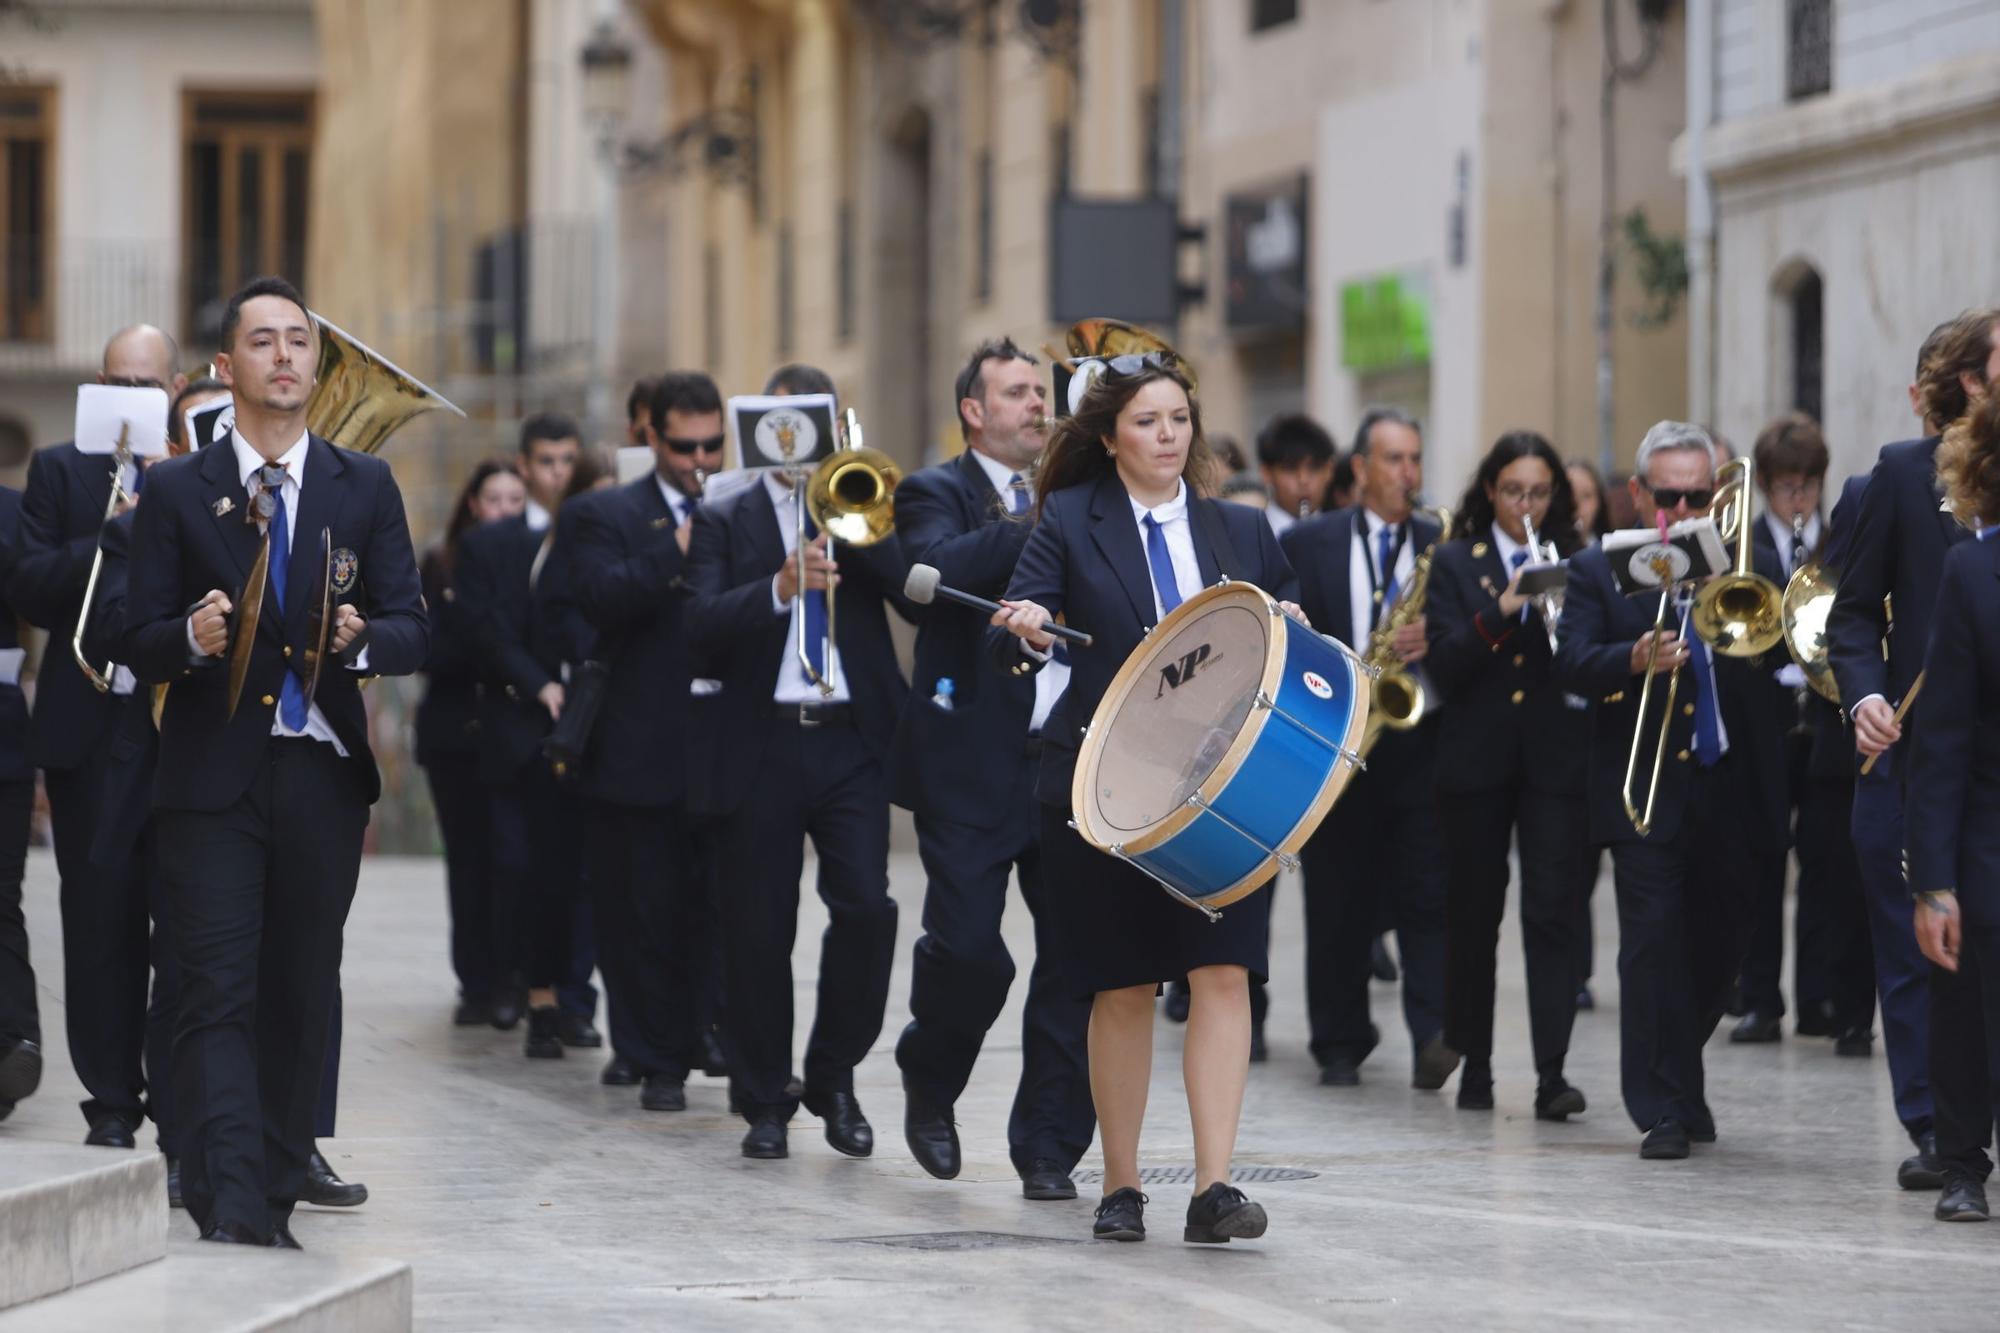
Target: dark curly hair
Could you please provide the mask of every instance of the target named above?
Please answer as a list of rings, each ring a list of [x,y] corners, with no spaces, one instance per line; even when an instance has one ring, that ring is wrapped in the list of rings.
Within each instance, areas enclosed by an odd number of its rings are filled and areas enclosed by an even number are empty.
[[[1105,373],[1092,384],[1075,413],[1055,422],[1036,473],[1036,519],[1048,497],[1056,491],[1099,478],[1116,467],[1103,442],[1116,436],[1118,415],[1144,385],[1164,379],[1178,385],[1188,396],[1192,436],[1182,475],[1190,495],[1207,495],[1214,474],[1212,456],[1203,432],[1199,403],[1186,376],[1177,367],[1146,364],[1132,374]]]
[[[1968,527],[2000,522],[2000,392],[1988,392],[1972,405],[1971,410],[1946,427],[1937,454],[1937,472],[1945,487],[1947,503],[1959,522]]]
[[[1511,463],[1529,457],[1541,460],[1551,472],[1551,498],[1542,523],[1537,528],[1537,535],[1543,542],[1553,542],[1561,556],[1568,556],[1583,544],[1576,529],[1574,496],[1563,461],[1549,441],[1537,432],[1519,429],[1505,433],[1489,448],[1459,503],[1451,537],[1480,539],[1496,523],[1496,508],[1486,491],[1497,484],[1499,475]]]

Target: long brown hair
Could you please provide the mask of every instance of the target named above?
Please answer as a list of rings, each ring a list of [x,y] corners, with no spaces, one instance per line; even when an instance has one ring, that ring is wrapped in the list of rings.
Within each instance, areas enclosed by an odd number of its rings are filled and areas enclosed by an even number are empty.
[[[1107,371],[1090,386],[1074,415],[1057,420],[1036,472],[1036,503],[1033,511],[1038,520],[1048,497],[1059,490],[1096,480],[1115,469],[1115,462],[1103,442],[1116,437],[1118,416],[1141,388],[1162,379],[1177,384],[1188,397],[1192,437],[1181,475],[1191,495],[1208,495],[1216,472],[1203,430],[1199,405],[1188,379],[1177,367],[1147,364],[1129,375]]]
[[[474,469],[460,493],[447,526],[440,553],[446,570],[454,568],[460,541],[464,533],[477,524],[471,507],[488,480],[498,474],[519,475],[511,460],[490,458],[480,462]]]
[[[1947,503],[1957,520],[1965,526],[2000,523],[2000,392],[1988,392],[1972,405],[1970,411],[1945,428],[1937,454],[1937,471],[1945,486]]]
[[[1968,414],[1972,407],[1960,376],[1969,374],[1984,382],[1985,367],[1992,354],[1995,327],[2000,324],[2000,307],[1966,311],[1932,332],[1920,356],[1917,383],[1927,427],[1941,432]]]

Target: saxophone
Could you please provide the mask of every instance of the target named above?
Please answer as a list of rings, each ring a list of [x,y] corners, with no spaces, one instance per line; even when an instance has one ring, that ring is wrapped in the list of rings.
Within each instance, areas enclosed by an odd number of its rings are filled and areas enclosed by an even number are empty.
[[[1434,513],[1440,521],[1440,536],[1415,559],[1410,582],[1370,637],[1362,662],[1371,674],[1369,715],[1358,751],[1365,759],[1385,730],[1405,731],[1416,727],[1426,713],[1427,699],[1421,679],[1394,654],[1392,643],[1397,631],[1423,615],[1429,576],[1438,543],[1448,538],[1454,519],[1448,508],[1415,511]]]

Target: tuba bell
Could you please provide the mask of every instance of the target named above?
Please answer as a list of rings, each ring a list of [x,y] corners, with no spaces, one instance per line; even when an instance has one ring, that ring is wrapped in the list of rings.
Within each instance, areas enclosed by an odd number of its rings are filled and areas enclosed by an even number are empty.
[[[446,410],[462,418],[466,414],[454,404],[318,313],[311,313],[320,345],[315,384],[306,404],[308,429],[337,445],[363,453],[376,454],[390,435],[415,417],[431,410]]]

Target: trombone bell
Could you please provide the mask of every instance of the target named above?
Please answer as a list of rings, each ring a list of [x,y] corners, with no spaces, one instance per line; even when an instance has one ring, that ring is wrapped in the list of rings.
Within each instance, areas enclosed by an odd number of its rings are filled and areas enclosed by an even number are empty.
[[[1837,580],[1817,562],[1802,564],[1788,582],[1782,601],[1782,627],[1787,649],[1805,673],[1808,687],[1836,706],[1840,703],[1838,683],[1831,669],[1827,623],[1837,589]]]
[[[1773,649],[1784,637],[1783,592],[1770,580],[1753,572],[1751,557],[1752,494],[1749,479],[1750,461],[1739,457],[1724,465],[1722,471],[1736,474],[1718,488],[1717,508],[1723,512],[1717,528],[1736,545],[1736,560],[1732,571],[1711,581],[1697,593],[1689,625],[1715,652],[1734,657],[1756,657]]]

